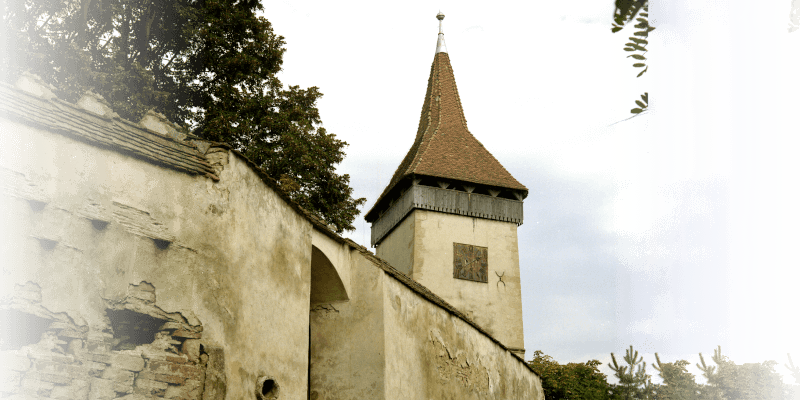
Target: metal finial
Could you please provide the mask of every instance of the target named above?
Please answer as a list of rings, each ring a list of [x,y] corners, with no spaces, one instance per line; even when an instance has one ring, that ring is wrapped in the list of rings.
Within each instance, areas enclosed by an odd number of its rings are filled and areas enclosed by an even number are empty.
[[[442,28],[442,21],[445,16],[440,10],[436,17],[439,21],[439,31],[437,43],[436,53],[447,53],[446,44],[445,46],[444,36]]]

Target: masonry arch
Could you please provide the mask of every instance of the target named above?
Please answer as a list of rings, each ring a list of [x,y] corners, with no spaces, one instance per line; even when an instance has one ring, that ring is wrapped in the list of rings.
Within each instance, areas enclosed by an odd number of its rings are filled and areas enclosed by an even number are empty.
[[[350,247],[345,243],[334,239],[322,232],[312,229],[311,283],[311,297],[310,302],[312,306],[324,303],[335,303],[349,300],[351,291],[350,284]]]
[[[318,304],[339,302],[348,300],[347,291],[337,270],[330,258],[320,249],[312,244],[311,272],[310,297],[310,303],[312,306]]]

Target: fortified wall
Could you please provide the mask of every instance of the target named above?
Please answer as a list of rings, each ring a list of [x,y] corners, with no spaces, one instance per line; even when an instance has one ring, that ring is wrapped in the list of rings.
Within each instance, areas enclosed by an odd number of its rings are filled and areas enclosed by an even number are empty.
[[[485,399],[544,399],[540,379],[512,351],[459,310],[361,246],[334,233],[324,223],[288,199],[275,182],[241,154],[222,143],[207,142],[186,134],[151,112],[137,124],[118,118],[98,96],[88,93],[76,105],[59,100],[34,76],[24,75],[14,87],[0,84],[0,206],[3,210],[0,249],[3,264],[0,293],[0,398],[97,399]]]

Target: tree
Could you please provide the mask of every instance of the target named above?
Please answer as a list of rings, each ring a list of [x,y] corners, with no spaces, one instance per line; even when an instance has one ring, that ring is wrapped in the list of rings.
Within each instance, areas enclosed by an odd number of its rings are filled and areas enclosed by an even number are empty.
[[[542,385],[546,399],[550,400],[573,399],[600,400],[612,399],[611,391],[612,387],[606,380],[606,375],[600,372],[598,367],[601,363],[597,360],[590,360],[585,363],[570,363],[562,365],[557,362],[550,356],[544,355],[542,351],[536,350],[533,358],[528,364],[542,380]]]
[[[257,0],[228,1],[224,0],[6,0],[2,4],[2,56],[3,80],[10,81],[27,68],[57,88],[57,95],[74,102],[87,90],[93,90],[108,100],[113,110],[125,119],[138,120],[150,109],[163,113],[168,119],[188,125],[194,135],[210,140],[226,142],[244,154],[269,175],[275,178],[292,199],[333,226],[337,232],[354,229],[352,223],[365,199],[353,199],[348,174],[338,175],[334,166],[343,160],[346,143],[322,128],[317,103],[322,94],[315,86],[303,90],[297,86],[284,87],[277,77],[285,50],[284,38],[275,34],[269,21],[254,14],[263,8]]]
[[[781,400],[790,398],[790,387],[783,383],[781,376],[775,371],[774,367],[777,363],[773,361],[768,361],[761,363],[751,363],[740,365],[736,364],[721,353],[721,346],[717,347],[712,358],[716,366],[707,365],[700,353],[701,364],[696,364],[707,379],[709,387],[705,390],[703,399],[752,400]]]
[[[699,400],[699,385],[695,382],[694,375],[688,372],[686,368],[690,363],[685,360],[679,360],[673,363],[662,363],[657,353],[655,353],[656,363],[652,365],[658,372],[664,383],[658,386],[656,393],[656,397],[660,400]]]
[[[620,398],[625,400],[634,399],[650,399],[654,398],[655,387],[651,382],[651,377],[646,372],[646,364],[638,354],[638,351],[635,352],[632,345],[626,352],[624,359],[628,366],[619,365],[616,360],[614,353],[611,352],[612,362],[607,365],[615,372],[615,376],[619,379],[619,383],[616,388],[615,392],[619,394]]]
[[[612,24],[612,34],[622,30],[627,23],[635,19],[638,23],[633,26],[638,30],[634,32],[633,36],[629,37],[630,42],[625,44],[624,51],[633,53],[627,56],[634,59],[633,68],[641,68],[641,71],[637,74],[637,78],[642,76],[648,69],[645,55],[647,51],[646,47],[648,43],[647,39],[650,32],[656,28],[649,26],[648,13],[649,0],[615,0],[615,5],[614,16]],[[635,100],[637,106],[629,111],[634,114],[638,114],[647,110],[648,104],[648,92],[644,92],[641,96],[641,100]]]

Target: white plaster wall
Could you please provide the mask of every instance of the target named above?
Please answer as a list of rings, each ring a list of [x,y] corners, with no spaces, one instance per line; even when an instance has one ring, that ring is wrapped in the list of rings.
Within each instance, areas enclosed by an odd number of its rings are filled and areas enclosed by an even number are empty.
[[[387,276],[384,280],[383,298],[386,339],[386,399],[526,399],[545,400],[540,379],[518,359],[462,320],[426,300],[395,279]]]
[[[521,295],[517,232],[517,227],[514,223],[490,220],[416,209],[407,219],[413,219],[413,255],[412,278],[426,287],[466,314],[506,346],[512,348],[524,348]],[[453,242],[488,247],[488,283],[475,282],[453,278]],[[502,283],[497,275],[502,275]]]
[[[281,398],[306,398],[307,382],[311,225],[263,183],[247,165],[231,153],[218,182],[169,170],[128,156],[0,118],[0,171],[3,177],[0,198],[3,213],[0,259],[2,263],[1,293],[10,293],[14,285],[32,281],[42,287],[42,305],[54,312],[66,312],[77,322],[97,329],[106,325],[104,299],[122,299],[129,285],[146,281],[156,286],[157,306],[168,312],[179,312],[203,324],[203,342],[224,348],[228,399],[252,398],[257,376],[272,375],[281,387]],[[134,211],[134,223],[158,231],[174,240],[167,249],[158,249],[151,238],[136,233],[136,227],[125,226],[119,214]],[[92,206],[110,222],[104,230],[97,230],[81,213]],[[28,201],[12,194],[36,190],[46,202],[42,210],[35,210]],[[35,237],[46,237],[58,243],[47,251]]]
[[[372,399],[380,400],[384,399],[385,360],[383,315],[384,311],[383,295],[385,275],[383,271],[362,256],[359,252],[352,250],[350,254],[352,289],[350,301],[314,306],[311,311],[310,324],[310,399],[320,400],[327,399],[349,400]]]
[[[412,211],[388,234],[378,246],[376,250],[376,255],[390,263],[397,270],[409,276],[412,276],[413,257],[415,239],[414,235],[415,231],[415,218]]]

